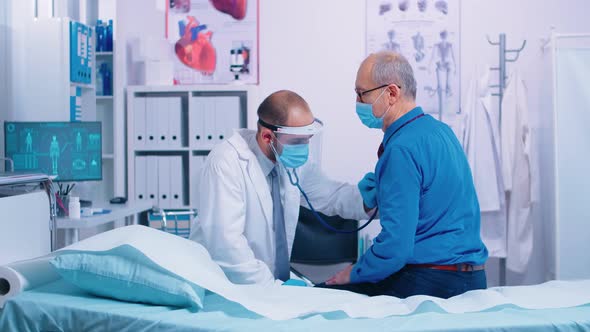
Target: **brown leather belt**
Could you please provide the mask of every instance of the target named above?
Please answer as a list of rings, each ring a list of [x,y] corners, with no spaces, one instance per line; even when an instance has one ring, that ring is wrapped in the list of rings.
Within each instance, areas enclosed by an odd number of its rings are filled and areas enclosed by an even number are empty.
[[[467,272],[480,271],[485,269],[485,265],[478,265],[464,264],[460,263],[462,264],[446,265],[424,264],[409,264],[405,266],[409,267],[422,268],[426,268],[438,270],[452,271],[459,272]]]

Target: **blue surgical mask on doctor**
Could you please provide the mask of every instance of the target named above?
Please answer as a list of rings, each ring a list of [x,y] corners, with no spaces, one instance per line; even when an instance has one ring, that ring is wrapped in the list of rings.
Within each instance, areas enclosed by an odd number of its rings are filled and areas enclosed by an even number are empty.
[[[274,153],[277,158],[285,167],[292,168],[297,168],[303,166],[307,162],[309,154],[309,143],[295,144],[290,144],[280,143],[276,138],[276,142],[281,145],[282,149],[280,154],[278,153],[276,148],[271,143],[271,147]]]
[[[391,104],[386,110],[381,117],[376,117],[373,112],[373,108],[374,104],[378,101],[387,89],[383,89],[381,93],[373,103],[356,102],[356,112],[360,119],[362,123],[366,126],[370,128],[381,129],[383,126],[383,121],[385,116],[388,112],[391,107]]]
[[[295,144],[291,145],[285,144],[284,143],[282,152],[279,158],[283,165],[290,168],[297,168],[303,166],[307,162],[309,153],[309,144]]]

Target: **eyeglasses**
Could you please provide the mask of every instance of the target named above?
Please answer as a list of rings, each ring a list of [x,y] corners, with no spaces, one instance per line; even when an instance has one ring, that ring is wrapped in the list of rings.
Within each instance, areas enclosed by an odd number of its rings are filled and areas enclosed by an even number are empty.
[[[362,98],[363,98],[364,95],[373,91],[386,87],[390,85],[394,85],[401,89],[401,86],[391,83],[393,84],[385,84],[368,90],[362,91],[357,88],[355,90],[356,95],[357,93],[357,97],[360,102],[364,102]]]

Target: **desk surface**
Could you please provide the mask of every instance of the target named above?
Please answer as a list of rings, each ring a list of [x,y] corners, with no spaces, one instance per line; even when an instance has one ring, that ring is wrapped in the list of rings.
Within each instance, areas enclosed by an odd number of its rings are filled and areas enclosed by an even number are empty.
[[[82,217],[79,219],[71,219],[67,217],[58,217],[56,220],[56,229],[74,229],[95,227],[104,224],[112,222],[149,210],[154,206],[151,202],[136,202],[138,203],[114,204],[107,203],[101,204],[92,204],[96,208],[111,210],[111,213],[93,215],[88,217]]]

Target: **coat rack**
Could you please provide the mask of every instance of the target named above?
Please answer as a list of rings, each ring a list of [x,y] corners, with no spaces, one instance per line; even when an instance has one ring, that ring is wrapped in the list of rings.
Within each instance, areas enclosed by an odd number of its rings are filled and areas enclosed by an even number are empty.
[[[516,62],[520,56],[520,52],[525,48],[527,40],[524,40],[521,47],[517,49],[506,49],[506,34],[502,32],[499,36],[499,42],[492,42],[489,36],[487,36],[487,40],[491,45],[498,46],[499,52],[499,63],[498,67],[491,67],[490,70],[497,70],[499,74],[498,84],[490,85],[490,87],[498,89],[498,92],[491,95],[499,97],[499,116],[500,122],[502,115],[502,102],[506,85],[506,81],[507,77],[506,73],[507,63],[510,62]],[[513,55],[513,57],[509,59],[508,55]]]
[[[499,97],[499,112],[498,114],[499,124],[498,128],[501,129],[502,110],[502,103],[506,86],[506,82],[507,76],[506,71],[508,62],[516,62],[520,56],[520,52],[526,47],[526,40],[523,41],[521,47],[517,49],[506,49],[506,33],[500,33],[498,42],[492,42],[489,36],[487,36],[487,40],[491,45],[498,46],[499,52],[499,62],[498,67],[491,67],[490,70],[497,70],[499,75],[498,84],[490,85],[491,88],[497,88],[498,92],[491,95]],[[499,258],[499,282],[500,286],[506,286],[506,258]],[[511,54],[511,57],[507,56]]]

